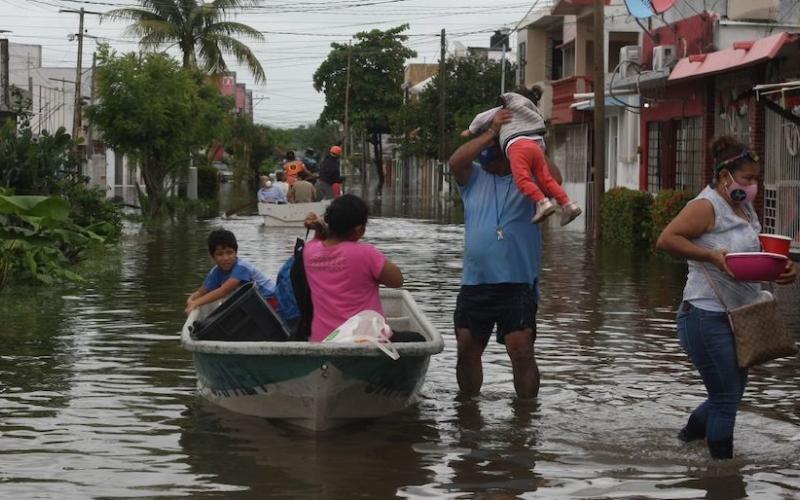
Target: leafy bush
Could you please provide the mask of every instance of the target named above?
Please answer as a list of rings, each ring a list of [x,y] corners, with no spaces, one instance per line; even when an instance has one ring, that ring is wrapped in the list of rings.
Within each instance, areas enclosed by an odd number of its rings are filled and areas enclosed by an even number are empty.
[[[104,238],[91,230],[77,225],[69,219],[70,205],[66,199],[57,197],[29,196],[11,196],[0,194],[0,287],[6,283],[11,276],[18,280],[46,284],[62,281],[81,281],[80,276],[66,268],[78,260],[81,253],[90,246],[104,243]]]
[[[75,144],[62,126],[53,135],[44,130],[39,136],[35,136],[25,121],[18,131],[14,121],[8,121],[0,129],[0,186],[13,189],[19,195],[62,193],[66,186],[82,182],[77,161],[72,152]]]
[[[652,228],[652,241],[656,241],[661,232],[677,215],[690,200],[694,198],[693,194],[686,191],[664,190],[657,194],[654,200],[651,208]]]
[[[198,178],[198,197],[201,199],[215,199],[218,195],[220,186],[218,170],[211,166],[201,166],[197,168]]]
[[[637,246],[650,244],[652,232],[652,222],[650,209],[654,199],[649,193],[625,188],[615,188],[605,193],[602,206],[603,240],[616,242],[624,246]]]
[[[107,199],[103,190],[99,188],[90,188],[82,186],[76,186],[66,192],[66,196],[71,205],[70,218],[74,223],[104,237],[107,242],[117,241],[121,233],[122,225],[122,210],[118,205]]]

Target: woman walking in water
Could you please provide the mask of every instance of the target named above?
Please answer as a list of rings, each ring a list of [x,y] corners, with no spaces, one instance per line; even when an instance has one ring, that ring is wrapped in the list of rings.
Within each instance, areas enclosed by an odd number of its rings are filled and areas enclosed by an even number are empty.
[[[762,289],[759,283],[736,281],[725,263],[725,255],[730,252],[760,252],[759,234],[762,229],[752,204],[756,196],[761,169],[756,155],[743,144],[733,138],[725,136],[715,140],[711,147],[714,160],[713,182],[688,204],[662,232],[657,243],[658,248],[688,260],[689,272],[677,318],[678,335],[681,344],[699,373],[707,390],[708,398],[691,413],[678,438],[686,442],[705,438],[712,458],[728,459],[733,457],[733,434],[737,410],[747,382],[747,369],[738,368],[733,334],[725,308],[735,308],[771,297]],[[780,284],[792,283],[796,277],[795,267],[789,259],[785,272],[776,282]]]

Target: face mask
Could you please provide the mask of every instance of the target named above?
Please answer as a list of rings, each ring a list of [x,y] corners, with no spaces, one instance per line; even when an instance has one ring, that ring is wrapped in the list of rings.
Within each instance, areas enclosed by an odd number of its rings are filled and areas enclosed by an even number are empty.
[[[735,181],[731,174],[731,184],[726,187],[726,190],[730,198],[734,201],[738,203],[746,202],[751,203],[754,201],[758,192],[758,184],[753,184],[744,186]]]

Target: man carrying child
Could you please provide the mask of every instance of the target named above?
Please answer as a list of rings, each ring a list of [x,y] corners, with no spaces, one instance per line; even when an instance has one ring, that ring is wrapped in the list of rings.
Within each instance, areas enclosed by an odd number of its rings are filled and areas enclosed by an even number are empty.
[[[503,109],[495,113],[490,126],[476,137],[456,150],[449,160],[450,170],[459,187],[465,210],[465,241],[462,286],[458,296],[454,318],[458,354],[457,379],[461,392],[470,395],[479,393],[483,380],[481,356],[496,325],[498,342],[504,344],[511,361],[516,394],[521,398],[532,398],[538,395],[540,379],[534,351],[539,275],[541,263],[541,229],[530,222],[535,212],[535,204],[516,188],[508,159],[503,156],[498,140],[500,128],[511,120],[512,111]],[[560,172],[551,164],[549,173],[560,183]]]

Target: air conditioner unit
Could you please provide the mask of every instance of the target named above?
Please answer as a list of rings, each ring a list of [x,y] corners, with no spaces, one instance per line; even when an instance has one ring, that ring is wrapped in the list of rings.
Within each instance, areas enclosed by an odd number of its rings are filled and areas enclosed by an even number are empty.
[[[744,21],[770,21],[774,22],[779,19],[780,9],[780,0],[728,0],[728,9],[727,16],[729,20]]]
[[[637,73],[637,65],[641,63],[641,48],[637,45],[632,45],[630,46],[625,46],[621,47],[619,56],[620,66],[620,75],[624,78],[631,77]]]
[[[676,45],[660,45],[653,48],[653,61],[652,65],[654,71],[665,69],[671,66],[676,60]]]

